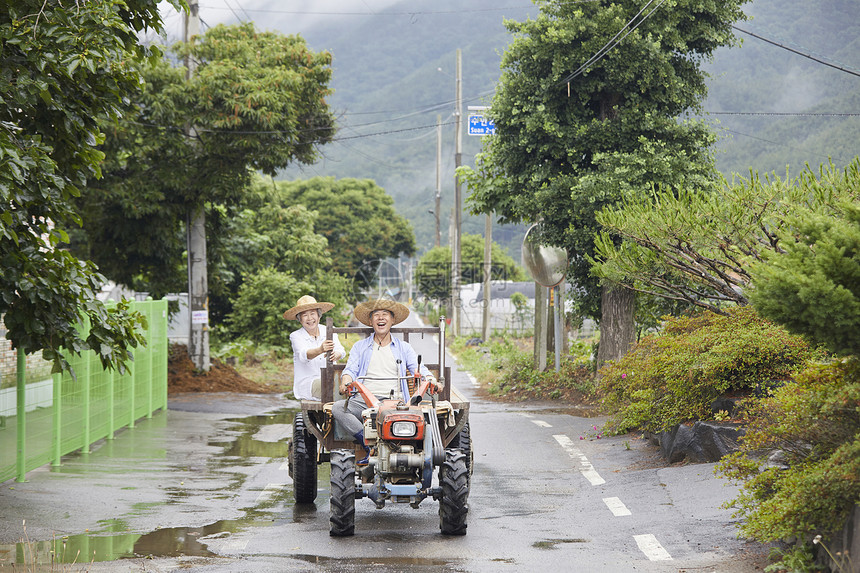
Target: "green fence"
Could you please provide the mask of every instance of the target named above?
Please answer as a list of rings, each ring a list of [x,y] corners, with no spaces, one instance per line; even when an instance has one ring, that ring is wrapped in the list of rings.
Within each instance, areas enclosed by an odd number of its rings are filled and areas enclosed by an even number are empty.
[[[112,439],[115,431],[123,427],[133,427],[137,419],[152,416],[153,412],[167,407],[168,319],[167,299],[134,302],[131,307],[147,317],[146,346],[134,349],[134,359],[126,373],[104,370],[98,357],[92,351],[67,357],[75,372],[74,378],[70,373],[55,374],[44,380],[27,380],[25,356],[18,352],[16,387],[0,389],[0,483],[13,478],[23,482],[27,472],[46,464],[59,465],[62,456],[77,450],[88,453],[92,444],[102,439]]]

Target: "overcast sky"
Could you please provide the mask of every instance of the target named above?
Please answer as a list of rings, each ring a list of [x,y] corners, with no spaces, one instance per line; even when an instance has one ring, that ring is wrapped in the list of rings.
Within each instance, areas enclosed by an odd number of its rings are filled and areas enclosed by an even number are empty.
[[[275,30],[289,34],[301,33],[317,23],[372,17],[374,13],[397,3],[400,0],[199,0],[200,16],[203,28],[214,26],[220,23],[231,24],[248,21],[253,21],[259,30]],[[164,1],[161,6],[169,41],[182,40],[184,17]]]

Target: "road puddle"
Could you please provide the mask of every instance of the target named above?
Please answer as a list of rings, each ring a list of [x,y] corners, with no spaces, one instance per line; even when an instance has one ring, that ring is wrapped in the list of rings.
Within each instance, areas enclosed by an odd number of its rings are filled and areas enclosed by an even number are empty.
[[[287,488],[277,492],[262,492],[254,506],[245,510],[245,517],[238,519],[217,521],[201,527],[183,527],[161,528],[145,533],[131,533],[128,523],[121,518],[102,521],[98,530],[75,535],[57,537],[51,540],[29,541],[25,533],[21,542],[11,545],[0,545],[0,566],[16,564],[31,568],[48,564],[63,564],[113,561],[130,558],[193,556],[210,557],[218,555],[207,549],[208,541],[229,538],[249,528],[270,526],[274,523],[273,512],[280,513],[284,508],[293,506],[291,490]],[[226,434],[234,439],[213,438],[208,445],[224,449],[209,460],[207,472],[228,472],[232,469],[278,460],[283,464],[288,454],[287,438],[291,437],[291,426],[296,410],[282,410],[274,413],[226,420],[231,425]],[[168,498],[162,503],[149,503],[136,505],[132,515],[140,515],[158,510],[160,506],[180,504],[193,493],[180,488],[163,488]],[[239,471],[225,489],[232,492],[241,489],[246,476]],[[299,522],[309,516],[298,510],[292,516]],[[79,471],[86,475],[86,468]]]

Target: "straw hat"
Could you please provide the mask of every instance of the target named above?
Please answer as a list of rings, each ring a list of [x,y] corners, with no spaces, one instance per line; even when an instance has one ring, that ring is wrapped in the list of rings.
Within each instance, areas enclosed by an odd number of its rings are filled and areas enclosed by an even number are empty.
[[[332,309],[335,305],[329,302],[317,302],[315,298],[309,295],[304,295],[298,299],[296,306],[286,311],[283,316],[287,320],[295,320],[298,314],[308,310],[317,309],[324,313]]]
[[[354,314],[358,321],[367,326],[371,326],[371,316],[374,311],[379,310],[388,310],[394,315],[394,324],[398,324],[407,318],[409,314],[408,308],[402,304],[388,299],[378,299],[371,301],[363,302],[355,307]]]

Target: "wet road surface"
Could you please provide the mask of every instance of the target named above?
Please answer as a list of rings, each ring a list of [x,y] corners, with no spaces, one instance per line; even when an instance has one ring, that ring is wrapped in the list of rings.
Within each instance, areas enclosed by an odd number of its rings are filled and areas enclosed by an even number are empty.
[[[378,511],[369,500],[356,501],[356,536],[332,539],[328,534],[328,465],[319,466],[319,496],[312,506],[295,506],[286,466],[287,440],[298,404],[277,396],[199,394],[171,397],[169,409],[94,447],[92,453],[67,456],[59,468],[44,467],[28,474],[26,483],[5,482],[0,488],[0,570],[89,571],[322,571],[433,572],[560,571],[701,571],[734,573],[761,570],[764,549],[738,540],[730,511],[719,507],[737,491],[714,477],[712,464],[664,467],[646,441],[628,437],[597,439],[593,428],[604,420],[574,416],[552,404],[523,406],[472,400],[471,423],[475,454],[467,536],[446,538],[439,533],[438,503],[426,499],[418,509],[391,504]],[[472,394],[467,374],[457,372],[453,383],[466,394]]]

